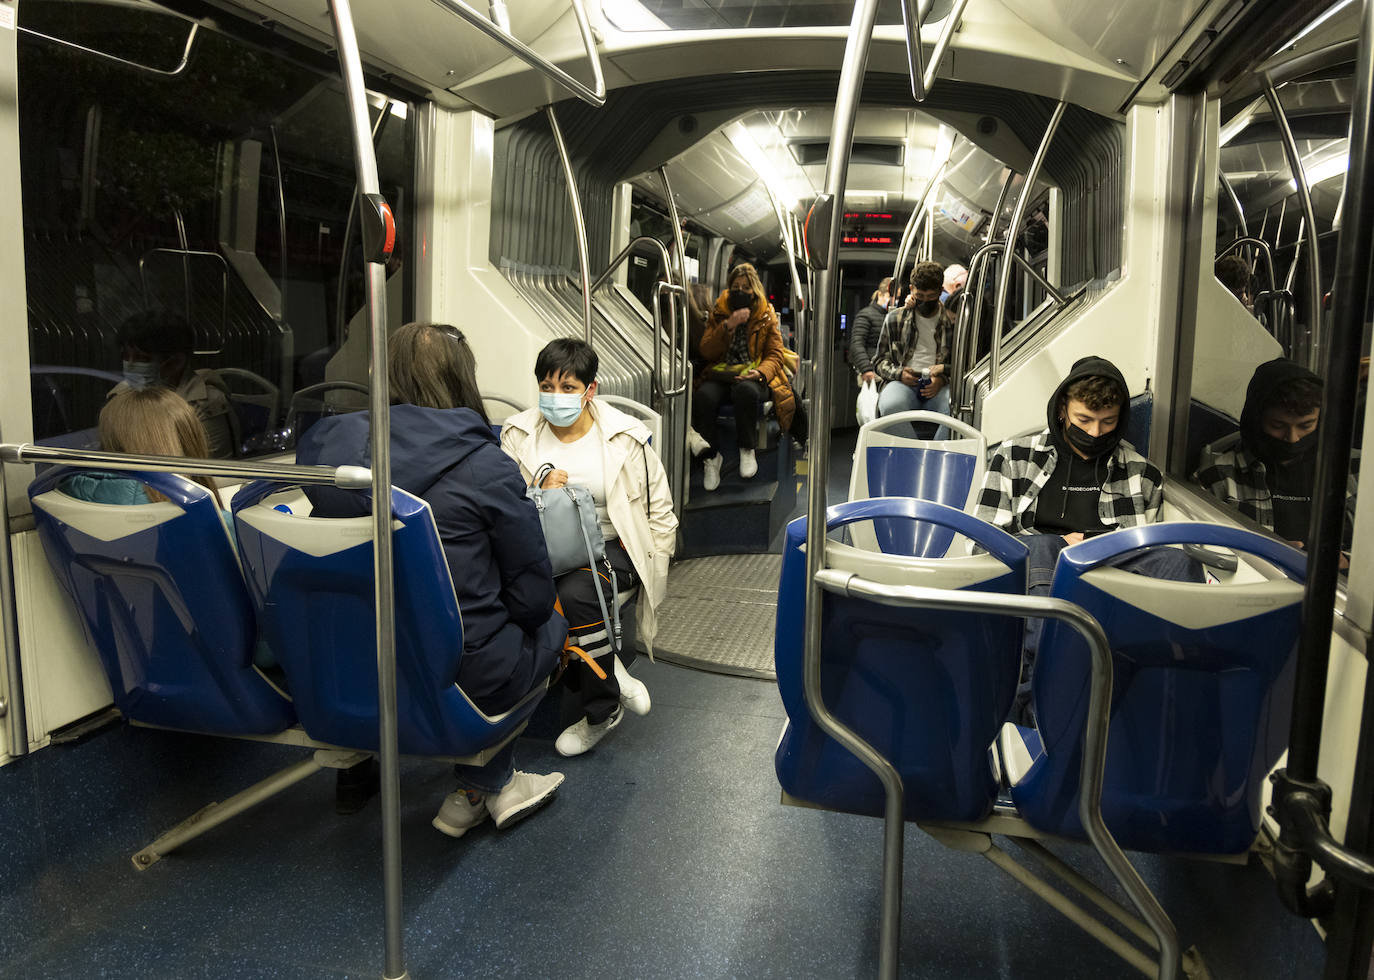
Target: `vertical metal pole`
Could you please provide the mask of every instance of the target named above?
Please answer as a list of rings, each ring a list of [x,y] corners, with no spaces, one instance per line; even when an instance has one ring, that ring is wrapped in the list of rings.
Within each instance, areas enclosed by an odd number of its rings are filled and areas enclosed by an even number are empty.
[[[677,417],[671,427],[673,448],[672,468],[674,499],[679,508],[686,502],[689,478],[686,447],[689,422],[690,391],[685,390],[675,406]],[[682,234],[681,223],[666,166],[659,166],[658,171],[668,209],[673,231],[677,284],[686,289],[685,243]],[[679,307],[680,322],[679,327],[682,346],[680,366],[685,383],[689,386],[691,379],[686,377],[688,373],[688,350],[690,331],[687,321],[687,304],[685,300]]]
[[[4,464],[0,462],[0,641],[4,648],[4,665],[6,686],[4,719],[8,754],[16,757],[28,753],[28,740],[25,704],[17,623],[14,570],[10,536],[7,489]]]
[[[564,171],[569,201],[572,211],[578,251],[583,308],[584,342],[592,344],[592,298],[590,290],[590,274],[586,228],[574,171],[563,136],[552,105],[547,105],[545,110]]]
[[[1023,185],[1011,218],[1006,237],[1006,247],[999,269],[999,276],[995,298],[989,382],[990,389],[996,389],[1000,380],[1000,366],[1001,344],[1010,282],[1014,264],[1010,258],[1016,246],[1016,237],[1021,227],[1034,185],[1048,150],[1066,107],[1066,102],[1060,101],[1056,106],[1031,164],[1025,176]]]
[[[406,980],[403,954],[402,900],[394,611],[394,591],[391,519],[390,442],[385,268],[381,263],[365,262],[367,310],[370,335],[370,435],[378,679],[385,939],[385,980]],[[342,72],[349,104],[359,194],[378,194],[380,189],[358,46],[348,0],[329,0]]]
[[[821,682],[821,588],[815,575],[824,567],[826,535],[827,479],[831,421],[830,363],[837,296],[838,256],[844,193],[857,107],[879,0],[858,0],[854,9],[835,104],[824,190],[832,200],[825,266],[814,294],[816,301],[813,360],[815,371],[809,394],[811,405],[811,458],[808,482],[807,588],[804,655],[804,694],[807,707],[820,727],[873,771],[882,782],[886,794],[879,963],[879,976],[885,980],[896,980],[899,955],[904,821],[902,779],[890,762],[842,723],[825,706]]]

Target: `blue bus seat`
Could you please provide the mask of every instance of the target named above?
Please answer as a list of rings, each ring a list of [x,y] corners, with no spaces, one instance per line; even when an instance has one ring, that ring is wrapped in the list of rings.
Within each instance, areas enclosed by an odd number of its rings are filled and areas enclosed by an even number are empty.
[[[301,725],[312,738],[346,748],[377,751],[379,731],[371,517],[328,519],[276,511],[274,496],[295,486],[258,480],[241,489],[232,505],[242,559],[265,639],[276,652],[291,688]],[[503,715],[489,716],[478,710],[455,683],[463,650],[463,620],[429,504],[409,493],[392,488],[397,698],[399,751],[404,754],[453,757],[475,755],[517,734],[545,691],[541,686]]]
[[[128,473],[169,499],[133,507],[85,502],[62,492],[58,485],[81,470],[55,467],[34,481],[28,489],[41,542],[59,581],[76,603],[87,639],[97,654],[109,680],[116,708],[130,721],[195,732],[215,734],[276,734],[295,723],[291,704],[252,664],[257,630],[252,607],[233,548],[216,501],[205,487],[170,473]]]
[[[1142,851],[1207,854],[1241,854],[1259,834],[1262,782],[1287,745],[1306,558],[1300,552],[1261,534],[1222,525],[1173,522],[1115,531],[1064,550],[1056,568],[1051,595],[1079,604],[1101,622],[1113,650],[1114,682],[1102,809],[1107,825],[1123,847]],[[1030,767],[1012,784],[1012,796],[1024,820],[1041,831],[1077,838],[1084,836],[1077,810],[1079,772],[1090,669],[1087,647],[1074,632],[1050,620],[1042,637],[1031,684],[1038,733],[1021,739],[1030,749]],[[1165,582],[1103,565],[1113,559],[1149,548],[1192,543],[1227,548],[1262,560],[1244,563],[1255,580],[1222,585]]]
[[[962,510],[968,509],[982,479],[987,454],[985,437],[977,429],[957,419],[929,411],[909,411],[878,418],[862,426],[857,440],[848,496],[851,501],[890,496],[929,500]],[[871,551],[925,558],[936,558],[948,555],[956,534],[952,527],[907,520],[884,520],[852,526],[849,533],[854,545]],[[915,422],[930,422],[948,426],[957,437],[942,441],[916,439],[904,433],[908,424]],[[900,424],[903,433],[890,431]]]
[[[628,397],[613,395],[603,395],[598,393],[597,399],[606,403],[640,421],[650,431],[650,445],[659,450],[662,446],[662,417],[660,413]]]
[[[1010,709],[1018,678],[1020,619],[938,611],[903,609],[823,592],[822,686],[826,704],[841,720],[892,761],[904,780],[906,819],[976,821],[990,813],[999,789],[989,750]],[[845,812],[883,816],[885,795],[876,775],[816,726],[803,696],[803,638],[806,592],[805,517],[788,524],[779,590],[775,650],[778,684],[788,718],[774,758],[781,788],[790,796]],[[863,520],[920,521],[952,529],[985,547],[989,553],[957,558],[929,559],[875,553],[830,540],[826,554],[826,566],[852,572],[872,581],[1024,595],[1027,548],[1011,536],[956,509],[910,498],[875,498],[831,507],[826,521],[831,531]]]

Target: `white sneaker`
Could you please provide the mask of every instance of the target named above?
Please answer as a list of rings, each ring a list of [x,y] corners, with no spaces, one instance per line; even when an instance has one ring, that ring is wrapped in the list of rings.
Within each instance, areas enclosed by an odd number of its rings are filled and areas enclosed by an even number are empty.
[[[502,829],[532,813],[550,799],[564,780],[564,773],[554,772],[545,775],[516,771],[500,792],[487,798],[486,805],[498,829]]]
[[[758,471],[758,466],[755,451],[751,449],[741,449],[739,453],[739,473],[741,478],[748,479],[756,475]]]
[[[689,428],[687,435],[687,444],[690,454],[694,457],[699,457],[704,456],[710,452],[710,444],[693,428]]]
[[[431,825],[443,833],[455,838],[462,837],[465,833],[485,820],[489,814],[485,799],[479,797],[476,803],[471,802],[466,791],[461,789],[446,798]]]
[[[620,703],[629,711],[639,716],[647,715],[651,708],[651,700],[646,685],[628,673],[617,656],[614,660],[614,674],[620,689]]]
[[[608,734],[617,727],[623,717],[623,709],[618,705],[611,715],[600,724],[591,724],[585,716],[563,731],[555,743],[555,749],[562,756],[569,757],[583,754],[591,750]]]
[[[721,478],[721,470],[724,460],[722,455],[718,453],[712,457],[705,460],[703,483],[704,489],[709,492],[715,490],[719,487]]]

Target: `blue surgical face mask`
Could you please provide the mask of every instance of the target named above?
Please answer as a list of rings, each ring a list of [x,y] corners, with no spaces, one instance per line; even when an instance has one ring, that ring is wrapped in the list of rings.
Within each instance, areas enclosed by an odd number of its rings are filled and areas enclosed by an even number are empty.
[[[544,417],[553,425],[560,427],[567,427],[573,425],[581,415],[584,405],[582,392],[561,393],[541,392],[539,396],[539,408]]]
[[[155,361],[137,361],[123,360],[122,365],[122,370],[125,381],[132,387],[138,389],[157,384],[161,378],[160,365]]]

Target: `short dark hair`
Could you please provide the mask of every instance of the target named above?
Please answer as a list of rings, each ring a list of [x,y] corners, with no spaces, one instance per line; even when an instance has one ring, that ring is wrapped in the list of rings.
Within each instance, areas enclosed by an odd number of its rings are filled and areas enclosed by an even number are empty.
[[[391,402],[438,409],[467,408],[476,412],[486,423],[490,424],[475,377],[475,358],[462,332],[451,325],[417,322],[412,322],[397,328],[389,337],[388,376]]]
[[[1230,254],[1216,261],[1214,269],[1215,277],[1231,292],[1239,299],[1242,292],[1249,289],[1251,278],[1249,266],[1239,255]]]
[[[1302,417],[1320,409],[1323,401],[1323,391],[1321,383],[1316,379],[1308,377],[1296,377],[1278,385],[1269,407],[1277,407],[1298,417]]]
[[[573,338],[557,338],[546,345],[538,354],[534,368],[536,382],[558,374],[569,375],[589,387],[596,379],[600,361],[593,347],[584,341]]]
[[[1070,384],[1064,395],[1060,410],[1066,409],[1069,400],[1081,401],[1090,411],[1099,411],[1122,405],[1124,401],[1124,394],[1116,380],[1105,376],[1089,376],[1077,380]]]
[[[117,340],[121,347],[130,347],[153,354],[166,355],[183,354],[190,355],[194,348],[192,327],[183,316],[160,310],[150,310],[133,314],[124,320],[117,329]]]
[[[909,279],[912,290],[942,290],[944,281],[944,268],[937,263],[932,261],[919,262],[914,268]]]

